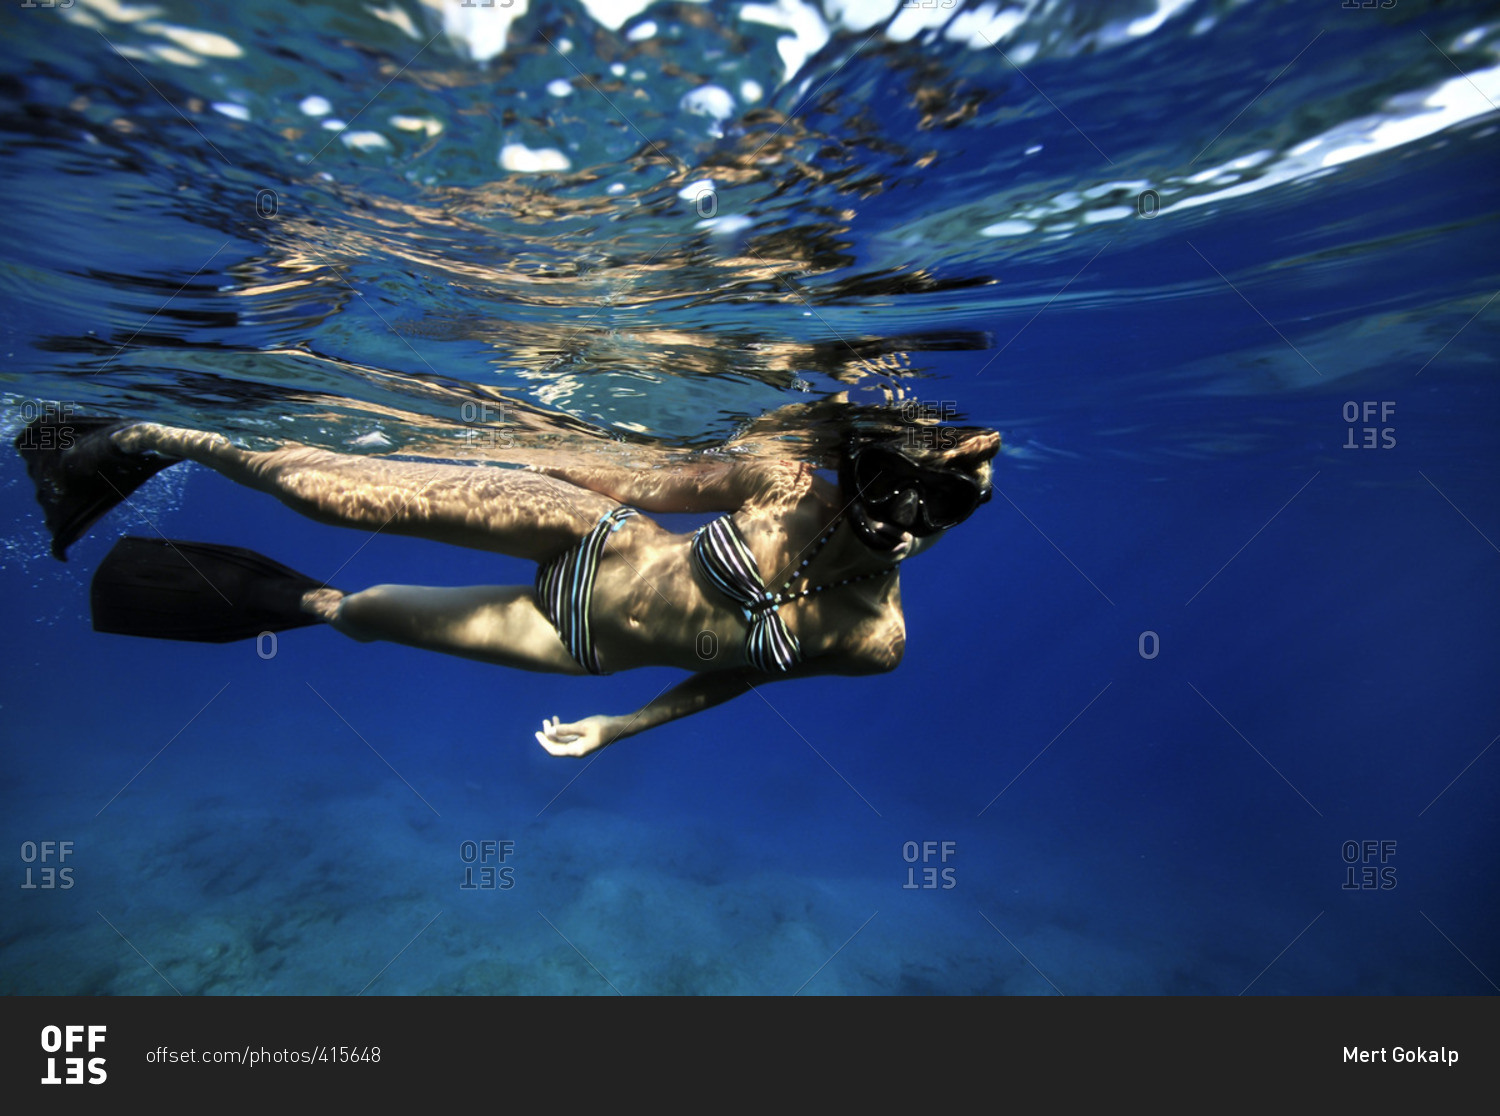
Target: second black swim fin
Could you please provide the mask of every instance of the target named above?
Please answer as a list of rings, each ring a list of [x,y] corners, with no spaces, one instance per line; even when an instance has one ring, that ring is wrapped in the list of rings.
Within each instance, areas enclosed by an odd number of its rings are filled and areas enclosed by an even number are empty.
[[[303,593],[324,585],[249,549],[196,542],[126,536],[119,541],[99,565],[91,584],[91,607],[94,631],[196,642],[227,642],[323,622],[300,608]]]

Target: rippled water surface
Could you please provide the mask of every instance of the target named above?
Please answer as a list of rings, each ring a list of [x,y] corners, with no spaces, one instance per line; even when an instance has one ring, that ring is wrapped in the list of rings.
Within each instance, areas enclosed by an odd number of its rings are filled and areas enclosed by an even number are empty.
[[[904,572],[908,657],[891,677],[792,682],[614,747],[586,769],[546,757],[530,738],[540,718],[635,709],[671,679],[665,671],[584,680],[526,676],[317,631],[287,634],[277,652],[133,642],[88,631],[87,577],[121,532],[233,542],[349,584],[528,582],[520,562],[317,527],[202,470],[163,473],[56,565],[18,459],[3,466],[7,841],[74,840],[75,888],[26,890],[5,909],[0,964],[10,993],[355,992],[379,975],[380,992],[1493,993],[1500,973],[1494,902],[1500,495],[1496,488],[1496,132],[1500,117],[1500,11],[1490,4],[864,1],[258,3],[229,6],[80,0],[0,10],[0,344],[7,432],[49,405],[217,430],[257,447],[288,438],[355,453],[495,460],[518,448],[705,450],[740,434],[755,453],[811,453],[850,408],[922,410],[1001,431],[996,501]],[[514,840],[512,889],[465,889],[464,841]],[[1393,842],[1370,888],[1348,842]]]

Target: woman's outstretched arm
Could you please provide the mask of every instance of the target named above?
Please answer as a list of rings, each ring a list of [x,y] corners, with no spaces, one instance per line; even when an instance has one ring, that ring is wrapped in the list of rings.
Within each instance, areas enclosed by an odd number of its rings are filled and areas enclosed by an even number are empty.
[[[818,660],[802,662],[785,674],[769,675],[748,666],[729,670],[697,673],[663,693],[633,714],[592,716],[571,724],[563,723],[556,717],[544,722],[544,728],[535,734],[539,743],[553,756],[584,756],[626,737],[635,735],[662,724],[694,714],[740,696],[752,688],[780,680],[825,674],[861,672],[833,669]]]
[[[658,513],[733,512],[749,504],[793,504],[805,493],[813,475],[809,464],[789,461],[702,461],[631,467],[621,464],[581,461],[527,465],[528,470],[557,478],[644,511]]]

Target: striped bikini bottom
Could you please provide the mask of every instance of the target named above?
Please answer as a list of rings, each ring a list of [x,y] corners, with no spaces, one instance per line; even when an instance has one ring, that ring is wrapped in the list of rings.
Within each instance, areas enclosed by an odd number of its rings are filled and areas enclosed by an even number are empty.
[[[594,644],[590,617],[593,591],[599,563],[609,537],[627,519],[640,513],[632,507],[619,506],[604,514],[593,528],[569,549],[539,566],[535,586],[538,605],[552,623],[571,657],[592,675],[605,674],[599,664]]]

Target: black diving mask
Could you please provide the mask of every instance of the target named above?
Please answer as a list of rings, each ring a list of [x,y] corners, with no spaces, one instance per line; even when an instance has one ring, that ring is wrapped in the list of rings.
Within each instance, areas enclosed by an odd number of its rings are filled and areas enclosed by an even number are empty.
[[[846,495],[857,499],[869,516],[897,526],[919,538],[958,526],[991,497],[991,488],[980,483],[972,474],[963,470],[924,464],[891,446],[870,444],[847,452],[841,475]]]

